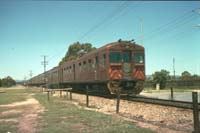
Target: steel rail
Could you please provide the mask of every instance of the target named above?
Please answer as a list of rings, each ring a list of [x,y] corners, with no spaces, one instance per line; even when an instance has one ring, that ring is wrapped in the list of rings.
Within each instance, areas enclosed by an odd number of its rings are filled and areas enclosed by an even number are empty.
[[[127,96],[127,98],[121,98],[124,100],[139,102],[154,104],[166,106],[170,106],[180,108],[189,109],[193,109],[193,104],[192,102],[182,101],[170,99],[171,100],[166,99],[162,99],[154,98],[139,96]],[[200,111],[200,104],[198,104],[198,107]]]

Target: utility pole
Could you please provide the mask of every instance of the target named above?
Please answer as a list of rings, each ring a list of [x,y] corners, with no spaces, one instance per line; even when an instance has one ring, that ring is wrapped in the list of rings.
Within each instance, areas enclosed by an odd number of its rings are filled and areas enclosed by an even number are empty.
[[[175,81],[175,58],[173,58],[173,67],[174,79]]]
[[[143,32],[142,17],[140,17],[140,27],[141,39],[141,45],[143,45],[143,43],[144,37],[142,32]]]
[[[31,81],[31,86],[32,84],[32,76],[33,74],[31,69],[29,72],[30,79]]]
[[[26,84],[26,76],[24,76],[24,87]]]
[[[46,66],[48,63],[46,60],[47,55],[46,57],[46,55],[42,55],[43,59],[44,60],[40,63],[43,65],[44,69],[44,79],[43,79],[46,86],[47,81],[46,83]]]

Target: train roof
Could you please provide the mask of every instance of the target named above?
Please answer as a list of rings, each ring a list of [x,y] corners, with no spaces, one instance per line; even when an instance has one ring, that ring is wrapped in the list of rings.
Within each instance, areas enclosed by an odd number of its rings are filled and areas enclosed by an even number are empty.
[[[126,44],[131,44],[135,47],[137,47],[139,49],[144,49],[144,47],[140,45],[135,43],[136,42],[126,41],[119,41],[117,42],[113,42],[109,43],[104,46],[103,46],[98,49],[111,48],[109,47],[114,46]]]
[[[85,54],[81,56],[76,58],[77,59],[67,61],[62,63],[61,66],[64,65],[68,64],[69,63],[73,63],[71,62],[77,61],[84,58],[94,54],[99,51],[105,49],[109,49],[110,47],[126,44],[132,44],[134,48],[136,48],[138,50],[144,50],[144,47],[135,43],[136,42],[128,41],[118,41],[116,42],[112,42],[105,45],[99,48],[97,48],[97,49]]]

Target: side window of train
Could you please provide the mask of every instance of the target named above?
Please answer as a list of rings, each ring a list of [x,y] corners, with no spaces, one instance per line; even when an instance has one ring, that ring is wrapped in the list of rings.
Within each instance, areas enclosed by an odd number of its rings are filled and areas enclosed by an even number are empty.
[[[89,71],[92,67],[92,60],[90,59],[88,59],[88,69]]]
[[[103,67],[105,67],[106,63],[106,54],[103,54]]]
[[[81,61],[79,64],[79,71],[81,71]]]
[[[71,65],[69,68],[69,73],[71,73],[72,72]]]
[[[86,70],[87,68],[86,61],[83,61],[83,69]]]

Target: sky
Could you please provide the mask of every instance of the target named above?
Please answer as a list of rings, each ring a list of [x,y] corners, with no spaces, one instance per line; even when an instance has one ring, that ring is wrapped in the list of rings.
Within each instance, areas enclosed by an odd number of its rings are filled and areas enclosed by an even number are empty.
[[[66,52],[69,45],[78,41],[82,43],[90,42],[91,43],[98,48],[108,43],[116,41],[120,39],[125,40],[135,40],[135,42],[145,47],[146,75],[150,75],[157,71],[164,69],[169,71],[172,76],[173,72],[173,57],[175,60],[175,67],[176,75],[180,75],[184,70],[188,71],[192,74],[196,74],[200,75],[200,26],[200,2],[198,1],[114,1],[0,1],[0,74],[0,78],[10,75],[17,80],[22,80],[26,77],[27,79],[30,78],[29,72],[32,71],[34,77],[35,76],[43,72],[43,67],[41,63],[43,59],[42,55],[47,55],[47,62],[48,60],[47,70],[57,66],[59,62]]]

